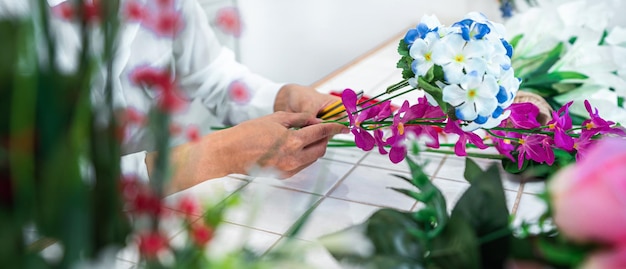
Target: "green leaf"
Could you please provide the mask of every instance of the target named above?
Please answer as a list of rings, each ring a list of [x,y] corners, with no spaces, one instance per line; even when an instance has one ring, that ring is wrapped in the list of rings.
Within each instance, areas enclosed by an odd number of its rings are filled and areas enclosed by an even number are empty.
[[[452,216],[440,236],[436,237],[433,241],[430,254],[430,258],[437,268],[451,268],[478,269],[482,268],[480,264],[480,254],[477,247],[478,241],[471,225],[458,215]]]
[[[528,79],[530,79],[536,76],[541,75],[547,73],[550,68],[560,59],[560,56],[563,50],[563,43],[561,42],[553,49],[549,52],[547,54],[546,58],[541,65],[531,72],[530,72],[522,77],[522,79],[524,82]]]
[[[476,237],[480,238],[491,236],[495,233],[502,235],[485,241],[481,244],[480,248],[482,265],[480,268],[503,268],[506,257],[508,252],[510,233],[508,229],[508,223],[509,213],[506,205],[506,201],[498,167],[492,164],[485,172],[479,173],[475,171],[466,174],[473,177],[469,179],[471,185],[459,200],[452,212],[451,218],[459,218],[467,221],[472,228]],[[475,169],[475,165],[468,161],[470,169]]]
[[[448,108],[447,103],[443,101],[443,96],[442,89],[437,86],[433,85],[419,76],[418,81],[418,88],[422,89],[423,90],[434,98],[441,109],[445,112]]]
[[[346,264],[358,265],[361,268],[422,268],[423,258],[425,252],[420,242],[411,232],[421,229],[413,219],[410,213],[401,212],[391,209],[381,209],[373,214],[367,221],[362,224],[348,228],[339,232],[321,237],[320,241],[336,259]],[[353,233],[362,233],[371,241],[373,248],[373,253],[369,255],[365,255],[361,252],[333,246],[333,241],[340,240],[344,240],[358,236]],[[344,242],[349,244],[352,242]]]
[[[521,34],[519,34],[517,35],[510,40],[512,41],[509,41],[509,44],[515,49],[519,42],[523,37],[525,35]]]
[[[411,183],[423,193],[429,195],[429,201],[424,202],[426,208],[430,208],[434,210],[437,214],[437,224],[441,226],[445,225],[448,218],[446,203],[445,198],[439,189],[430,181],[428,177],[423,171],[420,165],[419,165],[409,157],[407,155],[406,161],[409,166],[412,177]]]
[[[567,79],[586,79],[589,77],[578,72],[568,71],[564,71],[562,72],[554,72],[547,74],[537,75],[531,79],[524,80],[520,87],[531,87],[546,86],[551,87],[552,84],[555,84]]]
[[[401,39],[399,42],[398,46],[397,51],[401,56],[410,56],[409,50],[409,46],[408,45],[404,40],[405,39]]]
[[[471,183],[476,179],[477,179],[481,176],[483,172],[481,168],[471,159],[470,158],[466,158],[464,177],[467,181]]]

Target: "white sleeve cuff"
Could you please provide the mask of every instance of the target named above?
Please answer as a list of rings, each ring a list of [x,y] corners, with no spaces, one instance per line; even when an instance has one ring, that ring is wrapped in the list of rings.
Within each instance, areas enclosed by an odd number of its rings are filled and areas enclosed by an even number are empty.
[[[138,152],[122,156],[121,159],[121,176],[133,176],[137,178],[142,182],[149,182],[149,177],[145,160],[147,152],[145,151]]]

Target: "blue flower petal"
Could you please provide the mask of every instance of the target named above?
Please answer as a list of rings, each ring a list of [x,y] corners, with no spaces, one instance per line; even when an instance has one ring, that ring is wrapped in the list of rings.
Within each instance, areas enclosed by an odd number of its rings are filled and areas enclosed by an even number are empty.
[[[475,119],[467,119],[465,115],[463,114],[461,109],[457,108],[455,110],[455,114],[457,118],[462,120],[471,121]]]
[[[465,27],[469,28],[474,22],[474,20],[470,19],[464,19],[460,21],[453,24],[453,26]]]
[[[492,117],[495,118],[499,117],[504,111],[501,107],[498,106],[494,111],[492,114]]]
[[[508,99],[508,95],[506,90],[503,86],[499,86],[499,90],[496,96],[497,99],[500,104],[501,104],[507,101]]]
[[[465,41],[469,41],[470,39],[470,31],[468,27],[461,27],[460,30],[461,28],[461,33],[460,33],[461,35]]]
[[[417,71],[418,62],[417,60],[413,60],[411,64],[411,70],[412,70],[414,74],[418,74]]]
[[[489,34],[491,30],[488,25],[481,23],[476,23],[473,28],[473,32],[474,31],[478,32],[473,36],[477,39],[482,39],[485,35]]]
[[[509,44],[505,39],[501,39],[501,41],[507,52],[506,55],[510,58],[511,58],[513,53],[513,49],[512,45]]]
[[[429,27],[425,24],[424,23],[420,23],[421,24],[418,24],[416,29],[417,29],[419,39],[420,38],[424,38],[430,31]]]
[[[486,123],[489,118],[484,116],[478,115],[476,119],[474,119],[474,122],[478,124],[482,124]]]
[[[410,47],[414,42],[417,38],[419,34],[417,29],[410,29],[406,34],[404,38],[405,44],[406,42],[409,46]]]

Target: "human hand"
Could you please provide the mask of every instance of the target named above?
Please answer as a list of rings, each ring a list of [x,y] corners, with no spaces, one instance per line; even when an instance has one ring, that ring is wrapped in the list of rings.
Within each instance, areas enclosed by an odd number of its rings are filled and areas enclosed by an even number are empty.
[[[233,128],[229,137],[232,141],[232,151],[238,154],[232,154],[232,163],[236,165],[232,172],[239,173],[246,173],[253,165],[274,168],[281,172],[281,177],[290,177],[314,162],[325,154],[327,144],[329,139],[336,134],[348,131],[347,127],[334,123],[323,123],[315,117],[305,113],[297,113],[277,112],[268,116],[245,122]],[[254,135],[252,140],[250,135]]]
[[[319,93],[312,87],[305,86],[294,84],[286,84],[281,88],[276,97],[274,107],[274,111],[281,111],[301,113],[306,113],[315,116],[323,109],[341,99],[335,96]]]
[[[279,173],[279,177],[284,178],[292,176],[314,162],[325,154],[328,141],[335,134],[348,132],[348,128],[340,124],[334,123],[321,123],[320,119],[305,113],[277,112],[267,116],[244,122],[231,128],[215,132],[202,137],[199,141],[187,143],[174,148],[172,154],[174,173],[170,187],[170,191],[178,191],[195,185],[212,178],[222,177],[231,174],[248,174],[251,168],[258,167],[276,169]],[[146,161],[150,172],[154,153],[150,153]]]

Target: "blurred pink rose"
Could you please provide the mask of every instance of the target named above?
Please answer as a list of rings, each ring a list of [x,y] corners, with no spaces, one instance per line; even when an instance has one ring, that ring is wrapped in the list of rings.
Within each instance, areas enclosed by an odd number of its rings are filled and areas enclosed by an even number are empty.
[[[617,249],[601,251],[593,253],[588,257],[580,268],[583,269],[622,269],[626,268],[626,247],[622,247]]]
[[[606,138],[590,149],[586,158],[580,162],[561,171],[550,181],[549,188],[554,208],[554,221],[564,235],[579,241],[594,241],[615,246],[626,246],[626,140],[615,138]]]

